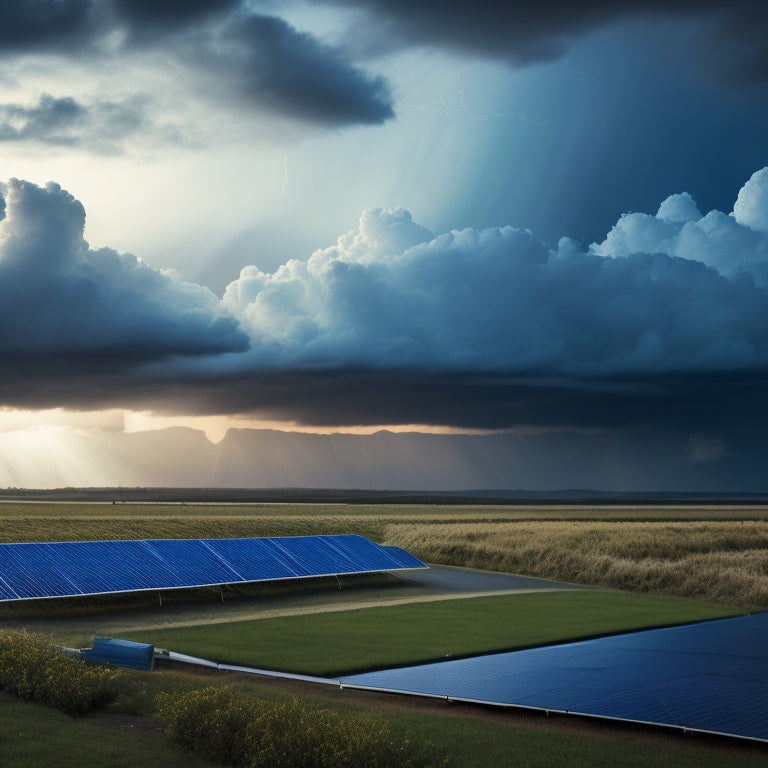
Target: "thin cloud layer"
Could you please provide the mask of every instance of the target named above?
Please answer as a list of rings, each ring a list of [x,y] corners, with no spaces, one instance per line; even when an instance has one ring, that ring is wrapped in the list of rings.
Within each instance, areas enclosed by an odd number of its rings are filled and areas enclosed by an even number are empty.
[[[29,104],[10,103],[0,105],[0,143],[31,142],[61,147],[84,147],[94,152],[105,154],[118,153],[124,140],[141,133],[145,135],[157,133],[157,129],[146,116],[143,104],[138,101],[117,102],[113,101],[100,101],[85,104],[71,97],[57,98],[43,93],[35,103]]]
[[[133,256],[106,249],[92,250],[83,238],[85,211],[80,203],[54,183],[44,188],[13,179],[3,190],[4,207],[0,209],[0,352],[6,380],[22,390],[29,385],[25,370],[62,380],[65,388],[70,376],[91,375],[93,390],[99,390],[101,374],[136,369],[145,363],[178,356],[197,356],[244,350],[248,341],[211,292],[198,285],[182,281],[175,273],[156,270]]]

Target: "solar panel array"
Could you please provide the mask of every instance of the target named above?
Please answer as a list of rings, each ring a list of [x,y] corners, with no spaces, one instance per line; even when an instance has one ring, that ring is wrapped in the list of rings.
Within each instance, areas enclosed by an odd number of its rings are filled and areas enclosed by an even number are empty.
[[[428,567],[402,548],[382,546],[356,535],[269,538],[188,540],[144,540],[0,544],[0,601],[79,596],[147,590],[161,590],[287,579],[389,571]]]
[[[749,616],[607,637],[593,640],[361,674],[342,678],[343,685],[437,697],[648,723],[768,741],[768,612]]]

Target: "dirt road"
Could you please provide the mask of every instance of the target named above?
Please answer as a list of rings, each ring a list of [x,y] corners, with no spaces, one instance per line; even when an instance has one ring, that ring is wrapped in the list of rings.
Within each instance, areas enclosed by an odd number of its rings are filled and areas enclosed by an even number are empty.
[[[160,629],[257,620],[288,616],[355,610],[376,607],[531,592],[584,589],[577,585],[522,576],[452,567],[434,566],[428,569],[408,572],[400,575],[401,585],[385,590],[348,590],[309,597],[297,597],[274,607],[244,608],[238,607],[228,611],[224,605],[216,614],[208,612],[192,617],[160,618],[141,627],[148,629]]]
[[[135,611],[60,617],[44,616],[0,620],[0,627],[21,628],[58,636],[64,624],[72,642],[89,642],[94,635],[118,637],[140,631],[257,620],[305,614],[335,612],[385,606],[541,591],[555,591],[581,588],[575,585],[521,576],[452,567],[434,566],[428,569],[400,572],[386,585],[379,586],[339,585],[339,589],[327,589],[305,593],[291,593],[257,599],[163,606]]]

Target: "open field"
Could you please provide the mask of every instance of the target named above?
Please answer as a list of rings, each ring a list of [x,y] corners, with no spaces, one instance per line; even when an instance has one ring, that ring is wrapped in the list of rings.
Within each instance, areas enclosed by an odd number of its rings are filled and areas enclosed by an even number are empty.
[[[706,599],[751,610],[768,608],[768,506],[623,506],[555,505],[549,506],[289,504],[224,505],[188,504],[113,504],[75,502],[59,504],[33,503],[0,503],[0,540],[17,542],[90,539],[234,537],[358,533],[380,543],[402,546],[427,562],[533,575],[595,586]]]
[[[768,505],[750,504],[657,504],[644,506],[615,504],[471,504],[427,504],[287,503],[263,503],[243,504],[186,502],[182,503],[122,503],[71,501],[64,502],[0,501],[0,519],[8,522],[29,519],[58,519],[160,520],[168,518],[195,518],[218,519],[243,518],[253,519],[316,520],[342,518],[396,522],[420,520],[424,522],[567,520],[635,521],[768,520]]]
[[[233,649],[233,662],[319,672],[383,665],[379,654],[355,656],[355,646],[365,646],[366,638],[350,634],[348,646],[312,668],[313,649],[330,647],[333,637],[357,625],[380,635],[385,627],[415,627],[396,648],[400,660],[499,648],[499,634],[515,630],[513,645],[526,645],[584,635],[728,614],[734,605],[747,610],[766,606],[768,507],[524,507],[368,505],[196,505],[0,504],[0,541],[170,537],[265,536],[328,533],[360,533],[382,543],[404,546],[428,561],[531,574],[596,586],[625,572],[626,588],[654,594],[607,593],[589,590],[436,602],[345,613],[356,616],[344,631],[341,611],[251,621],[254,611],[286,609],[306,614],[323,604],[391,603],[404,587],[396,581],[373,579],[329,590],[329,582],[286,592],[279,587],[234,593],[222,604],[218,593],[165,595],[162,608],[153,594],[135,601],[119,599],[84,599],[77,608],[50,609],[50,601],[23,610],[0,608],[0,628],[28,625],[79,645],[96,633],[150,640],[174,649],[192,651],[191,640]],[[503,765],[548,766],[754,766],[766,764],[765,748],[643,729],[423,702],[254,678],[235,678],[239,688],[279,701],[293,696],[344,712],[362,712],[385,719],[395,729],[437,742],[452,757],[450,765],[460,768]],[[225,683],[233,678],[167,670],[136,676],[118,711],[151,715],[155,691]],[[44,732],[49,764],[58,750],[76,749],[58,714],[0,696],[3,723],[25,718]],[[0,727],[0,748],[16,768],[47,763],[39,744],[29,745],[28,731]],[[140,749],[169,765],[177,764],[161,734],[149,735],[137,725],[124,725],[120,739],[140,738]],[[86,737],[108,750],[114,724],[90,718],[77,724],[91,729]],[[657,595],[713,595],[721,607]],[[262,654],[246,661],[241,654],[254,647],[253,632],[258,632]],[[444,643],[446,626],[463,626],[467,631]],[[636,577],[653,563],[658,572],[653,581]],[[91,764],[85,757],[76,764],[123,765],[97,756]],[[389,610],[404,611],[388,621],[379,614]],[[477,633],[479,610],[488,634]],[[418,638],[422,618],[430,624]],[[146,638],[133,634],[144,627]],[[415,599],[427,597],[415,589]]]

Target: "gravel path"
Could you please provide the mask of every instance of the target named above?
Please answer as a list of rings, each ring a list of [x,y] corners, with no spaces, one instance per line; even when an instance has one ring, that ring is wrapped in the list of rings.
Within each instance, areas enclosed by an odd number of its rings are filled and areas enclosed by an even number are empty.
[[[189,627],[320,613],[336,612],[376,607],[401,605],[517,593],[579,589],[576,585],[508,574],[445,566],[433,566],[428,569],[397,573],[397,580],[384,587],[345,586],[338,591],[330,590],[309,594],[287,594],[281,597],[244,602],[236,601],[171,607],[124,614],[69,616],[65,618],[49,617],[33,617],[22,619],[0,619],[0,627],[19,628],[56,635],[64,624],[72,637],[90,638],[96,635],[116,637],[127,636],[136,632],[179,627]]]

